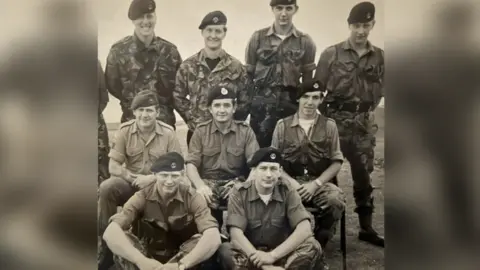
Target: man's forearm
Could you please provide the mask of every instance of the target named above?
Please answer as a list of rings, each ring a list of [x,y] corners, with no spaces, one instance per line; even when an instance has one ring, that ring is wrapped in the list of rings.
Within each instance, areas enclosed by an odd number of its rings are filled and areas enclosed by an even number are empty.
[[[220,234],[217,228],[206,229],[203,234],[194,248],[185,256],[180,261],[185,264],[186,268],[191,268],[210,258],[216,252],[219,247],[221,243]]]
[[[289,175],[284,171],[282,171],[281,177],[286,180],[291,184],[294,189],[298,189],[300,186],[300,185],[297,180],[296,180]]]
[[[310,224],[307,219],[299,223],[293,233],[281,244],[273,250],[271,252],[276,260],[278,260],[286,256],[292,252],[310,236],[311,236],[311,228]]]
[[[249,256],[255,252],[256,252],[256,249],[246,237],[244,234],[240,229],[236,228],[231,228],[230,232],[231,238],[231,243],[236,247],[243,251],[247,256]]]
[[[327,183],[331,181],[335,176],[337,176],[342,166],[342,163],[337,161],[335,162],[333,162],[317,179],[317,181],[321,182],[321,184]]]
[[[109,169],[110,175],[113,176],[121,178],[130,183],[132,183],[132,179],[133,180],[130,176],[132,173],[127,170],[127,169],[117,162],[112,160],[110,160]]]
[[[197,167],[194,164],[188,163],[187,162],[186,169],[187,176],[194,186],[196,188],[198,188],[204,185],[205,185],[198,172],[198,171]]]
[[[135,248],[126,235],[120,226],[117,223],[113,222],[106,228],[103,238],[110,249],[113,253],[135,264],[139,261],[145,257],[139,250]]]

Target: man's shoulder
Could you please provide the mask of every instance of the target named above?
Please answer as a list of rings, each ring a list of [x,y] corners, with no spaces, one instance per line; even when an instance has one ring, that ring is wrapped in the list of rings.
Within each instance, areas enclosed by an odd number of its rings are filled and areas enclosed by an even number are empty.
[[[156,120],[157,124],[163,128],[164,128],[164,130],[166,129],[168,133],[171,133],[175,131],[175,129],[170,125],[160,120]]]
[[[254,31],[253,36],[265,36],[271,27],[272,26],[266,26],[268,27],[264,27],[260,29]]]
[[[135,123],[136,120],[134,119],[132,120],[130,120],[126,122],[120,124],[119,129],[119,130],[123,130],[131,128]]]
[[[178,50],[176,45],[173,43],[165,39],[158,36],[155,37],[155,38],[158,43],[169,48],[173,49]]]
[[[127,36],[123,38],[114,43],[111,47],[111,52],[116,52],[120,51],[129,46],[133,41],[134,43],[133,36]]]
[[[213,120],[211,119],[206,121],[205,121],[197,124],[196,129],[202,130],[203,131],[209,127],[213,122]]]
[[[191,186],[184,183],[180,183],[178,186],[178,190],[183,198],[190,198],[197,194],[195,189]]]

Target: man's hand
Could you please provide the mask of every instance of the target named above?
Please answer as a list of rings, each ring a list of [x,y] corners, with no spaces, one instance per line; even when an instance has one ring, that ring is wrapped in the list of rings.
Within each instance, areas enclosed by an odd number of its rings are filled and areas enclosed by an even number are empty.
[[[250,260],[255,266],[260,268],[261,267],[264,265],[271,265],[275,262],[275,258],[269,253],[257,250],[257,251],[250,256]]]
[[[224,187],[224,188],[220,196],[223,199],[227,199],[232,192],[233,190],[233,186],[235,185],[235,181],[233,180],[222,187]]]
[[[139,189],[143,189],[150,185],[154,182],[154,177],[151,175],[138,175],[132,183],[132,185],[138,188]]]
[[[204,185],[200,186],[202,187],[197,188],[197,192],[203,196],[209,205],[210,203],[211,205],[213,193],[210,187],[204,184]]]
[[[125,170],[124,174],[125,174],[124,176],[127,181],[133,185],[133,183],[137,177],[138,175],[132,173],[127,170]]]
[[[163,269],[161,268],[163,265],[161,263],[153,259],[147,258],[145,257],[136,264],[139,269],[142,270],[152,270]]]
[[[196,125],[193,120],[191,120],[187,122],[188,129],[193,132],[195,129]]]
[[[179,269],[179,264],[177,263],[168,263],[164,265],[160,268],[157,270],[179,270],[180,268]]]
[[[301,187],[297,190],[299,193],[299,194],[304,202],[309,202],[313,197],[313,196],[320,186],[314,181],[312,181],[308,183],[300,186]]]

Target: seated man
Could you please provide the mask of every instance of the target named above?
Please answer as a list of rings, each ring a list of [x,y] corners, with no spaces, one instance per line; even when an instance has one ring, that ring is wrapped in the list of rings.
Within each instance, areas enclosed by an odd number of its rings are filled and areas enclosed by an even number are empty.
[[[181,183],[184,177],[184,160],[181,155],[175,152],[171,152],[161,156],[153,165],[151,169],[157,182],[140,191],[129,199],[121,212],[111,217],[111,222],[105,231],[103,237],[109,247],[114,254],[115,265],[120,269],[175,269],[212,269],[213,263],[212,257],[221,244],[217,221],[211,215],[208,207],[202,196],[196,193],[194,189],[185,184]],[[141,218],[141,223],[145,228],[143,235],[139,239],[129,232],[125,232],[136,218]],[[209,260],[211,262],[200,264]]]
[[[202,123],[198,125],[193,134],[190,142],[186,168],[187,175],[198,192],[204,196],[212,210],[212,213],[219,223],[221,229],[223,222],[223,215],[222,211],[218,211],[219,206],[226,206],[228,196],[232,186],[236,183],[241,182],[242,177],[246,175],[247,162],[259,147],[254,132],[248,125],[241,121],[234,121],[233,117],[236,107],[235,92],[231,89],[218,86],[212,89],[208,96],[207,105],[214,119]]]
[[[150,173],[150,169],[152,162],[162,155],[168,152],[176,152],[181,153],[181,148],[174,131],[172,127],[160,121],[156,120],[158,113],[158,102],[155,93],[147,90],[138,93],[132,101],[132,109],[136,119],[121,124],[116,136],[109,154],[110,159],[109,164],[109,170],[111,177],[100,184],[98,194],[98,232],[100,237],[108,224],[109,218],[117,212],[117,206],[122,206],[138,189],[142,189],[154,182],[155,178]],[[113,262],[110,252],[102,242],[100,249],[100,269],[108,269]]]
[[[298,192],[290,186],[289,182],[284,182],[280,179],[281,171],[281,155],[279,151],[271,147],[259,149],[249,162],[249,166],[253,168],[250,179],[240,186],[234,188],[228,202],[227,226],[230,230],[231,244],[233,256],[233,269],[296,269],[300,270],[309,269],[320,269],[320,260],[322,252],[320,244],[313,237],[311,228],[310,215],[303,206]],[[221,247],[230,246],[229,243],[223,243]],[[222,256],[220,260],[232,260]]]
[[[306,82],[300,86],[298,99],[299,107],[297,113],[293,115],[278,121],[273,135],[272,146],[280,151],[284,160],[284,170],[282,175],[294,188],[298,190],[305,206],[312,206],[320,210],[315,216],[315,224],[314,235],[324,249],[328,241],[333,237],[336,223],[340,219],[345,207],[346,200],[343,191],[332,183],[341,168],[343,160],[337,128],[334,120],[325,117],[316,112],[323,99],[321,83],[315,82]]]

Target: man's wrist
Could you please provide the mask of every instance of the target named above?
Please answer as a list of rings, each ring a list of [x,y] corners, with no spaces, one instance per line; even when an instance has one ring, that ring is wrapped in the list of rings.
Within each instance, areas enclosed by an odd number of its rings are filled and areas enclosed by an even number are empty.
[[[271,257],[275,260],[273,261],[276,261],[280,258],[276,257],[278,256],[275,252],[274,250],[273,250],[269,252]]]
[[[320,178],[318,178],[314,181],[318,187],[322,186],[324,184],[324,180],[323,182]]]

